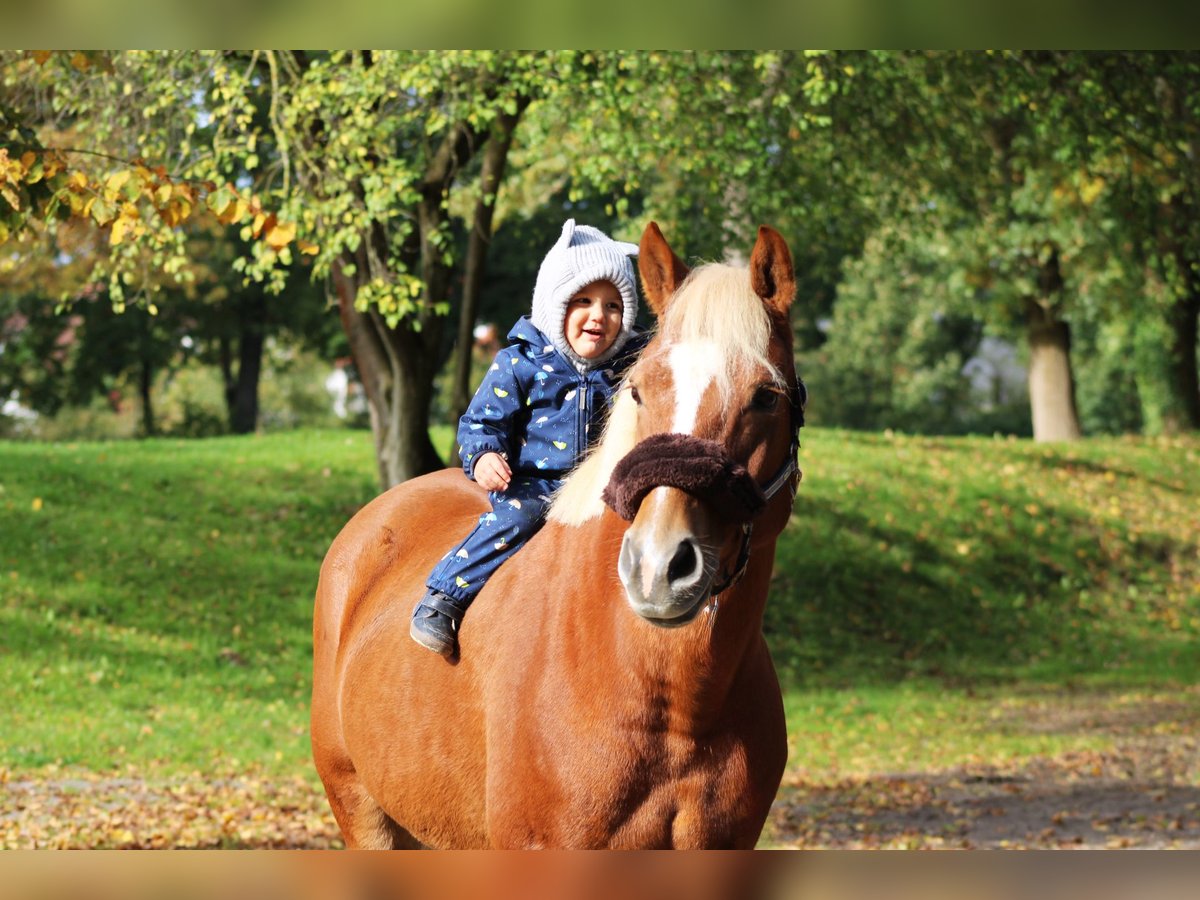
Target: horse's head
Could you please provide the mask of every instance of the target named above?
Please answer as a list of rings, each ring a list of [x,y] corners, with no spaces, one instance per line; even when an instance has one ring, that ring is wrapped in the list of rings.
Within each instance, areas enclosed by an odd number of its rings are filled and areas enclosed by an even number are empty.
[[[707,599],[735,578],[747,554],[751,520],[760,534],[777,535],[787,521],[793,489],[795,438],[804,399],[795,374],[788,311],[796,290],[791,256],[784,240],[775,230],[761,226],[748,269],[710,263],[691,272],[672,251],[657,226],[651,222],[641,240],[639,263],[646,299],[658,318],[659,331],[630,373],[619,405],[639,445],[617,467],[605,498],[632,523],[624,537],[617,568],[633,610],[652,623],[670,627],[692,621]]]

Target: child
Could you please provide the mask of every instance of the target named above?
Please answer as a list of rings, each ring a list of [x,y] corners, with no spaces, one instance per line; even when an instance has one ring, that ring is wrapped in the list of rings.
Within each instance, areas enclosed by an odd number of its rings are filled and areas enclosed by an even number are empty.
[[[488,490],[493,510],[481,516],[478,525],[434,569],[427,582],[428,592],[414,610],[409,634],[423,646],[448,658],[457,653],[457,631],[466,609],[492,573],[541,527],[550,498],[568,472],[579,462],[599,427],[621,378],[643,341],[631,339],[637,308],[636,278],[630,256],[637,254],[637,245],[612,241],[599,230],[567,220],[560,237],[541,264],[534,291],[531,315],[518,320],[508,335],[510,346],[500,351],[458,426],[459,451],[466,474]]]

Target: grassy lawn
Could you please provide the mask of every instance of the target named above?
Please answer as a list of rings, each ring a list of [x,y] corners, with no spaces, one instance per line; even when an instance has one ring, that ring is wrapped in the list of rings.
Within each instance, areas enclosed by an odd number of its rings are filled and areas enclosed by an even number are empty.
[[[1200,663],[1200,442],[1195,439],[1094,439],[1075,445],[1040,445],[1020,440],[926,438],[814,429],[806,433],[802,462],[806,473],[792,523],[781,542],[766,626],[785,688],[792,747],[790,768],[806,779],[821,782],[873,773],[927,770],[1091,747],[1105,740],[1091,729],[1029,729],[1023,724],[1047,701],[1082,693],[1102,695],[1110,706],[1136,706],[1196,683]],[[1194,693],[1181,701],[1195,707]]]
[[[878,772],[926,769],[1057,752],[1103,741],[1095,732],[1039,731],[1022,727],[1023,712],[1063,692],[1102,692],[1129,706],[1195,682],[1200,674],[1200,441],[1193,439],[1106,439],[1049,447],[1023,441],[925,438],[806,429],[801,459],[805,472],[793,522],[782,539],[766,625],[786,694],[792,746],[790,777],[819,782]],[[128,443],[0,444],[0,766],[9,776],[76,768],[163,774],[249,772],[313,779],[307,741],[311,606],[320,560],[337,530],[376,490],[370,435],[352,431],[310,431],[270,436]]]

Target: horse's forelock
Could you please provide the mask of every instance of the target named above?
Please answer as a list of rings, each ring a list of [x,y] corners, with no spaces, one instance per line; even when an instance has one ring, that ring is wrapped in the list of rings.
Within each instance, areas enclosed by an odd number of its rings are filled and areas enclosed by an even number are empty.
[[[693,270],[673,298],[661,324],[662,340],[669,344],[710,343],[726,364],[717,371],[717,384],[723,399],[728,403],[736,377],[744,371],[767,372],[769,378],[781,386],[785,384],[784,376],[768,357],[771,334],[771,319],[761,299],[752,290],[747,269],[712,262]]]

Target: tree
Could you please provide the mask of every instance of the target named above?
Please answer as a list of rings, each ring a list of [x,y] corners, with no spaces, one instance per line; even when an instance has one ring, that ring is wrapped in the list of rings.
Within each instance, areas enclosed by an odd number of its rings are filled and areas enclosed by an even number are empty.
[[[1094,111],[1092,172],[1105,184],[1106,203],[1121,226],[1120,240],[1133,265],[1130,280],[1141,293],[1142,308],[1157,315],[1136,316],[1134,356],[1144,416],[1152,429],[1170,432],[1200,429],[1200,379],[1197,355],[1200,315],[1200,121],[1200,53],[1120,53],[1091,55],[1088,67],[1076,67],[1069,89],[1077,107]]]
[[[882,178],[868,205],[880,222],[923,218],[948,222],[968,216],[958,240],[978,251],[973,271],[989,288],[983,295],[992,327],[1022,327],[1029,355],[1031,408],[1035,437],[1067,440],[1079,434],[1071,348],[1072,326],[1122,319],[1140,323],[1136,345],[1153,348],[1160,325],[1171,337],[1166,355],[1129,349],[1130,358],[1139,359],[1139,392],[1147,404],[1152,382],[1164,386],[1163,408],[1177,411],[1146,415],[1147,422],[1190,422],[1188,408],[1196,403],[1195,322],[1187,273],[1194,272],[1195,172],[1195,54],[1027,53],[832,54],[822,59],[836,83],[831,134],[862,179]],[[1154,360],[1168,359],[1171,371],[1157,374]],[[1173,296],[1171,303],[1156,302],[1155,293]]]
[[[970,381],[963,368],[979,347],[984,324],[977,314],[979,288],[971,283],[955,253],[955,243],[944,234],[928,236],[905,228],[903,221],[867,239],[861,255],[847,265],[828,328],[830,337],[816,353],[806,354],[810,373],[822,387],[822,402],[815,411],[821,422],[868,429],[894,428],[923,433],[949,433],[967,430],[978,421]]]
[[[452,52],[260,53],[141,53],[5,57],[7,100],[23,144],[9,155],[12,190],[43,192],[42,217],[59,210],[90,217],[106,230],[111,253],[98,268],[119,305],[136,245],[167,270],[187,257],[175,227],[203,205],[224,222],[242,223],[245,239],[257,239],[238,270],[277,289],[296,252],[311,255],[315,277],[328,278],[370,402],[381,481],[385,486],[440,465],[427,435],[432,383],[450,347],[442,332],[458,294],[461,336],[469,332],[509,151],[519,146],[551,176],[614,192],[613,207],[621,213],[629,196],[680,171],[696,186],[727,196],[731,172],[749,172],[767,137],[738,128],[740,111],[762,105],[738,93],[762,82],[771,69],[753,54],[679,54]],[[89,147],[102,147],[106,157],[67,153],[55,130],[75,128],[87,123]],[[689,189],[695,209],[713,210],[711,199]],[[38,207],[32,194],[13,205],[21,216]],[[112,159],[156,161],[100,169]],[[717,140],[710,123],[730,117]],[[463,229],[456,229],[455,211],[465,208]],[[454,238],[464,235],[465,254]]]

